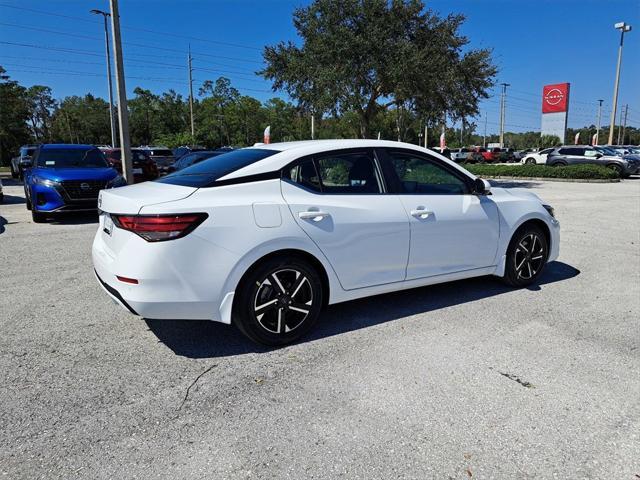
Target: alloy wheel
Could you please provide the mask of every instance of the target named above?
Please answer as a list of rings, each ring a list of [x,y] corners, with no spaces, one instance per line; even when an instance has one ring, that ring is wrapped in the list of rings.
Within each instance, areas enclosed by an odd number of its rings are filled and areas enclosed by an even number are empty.
[[[534,277],[540,270],[543,266],[546,259],[545,244],[536,233],[529,233],[522,238],[516,247],[514,254],[514,263],[516,274],[518,279],[528,280]]]
[[[304,273],[291,267],[274,271],[258,282],[253,304],[253,311],[256,320],[262,328],[273,334],[285,334],[291,332],[300,326],[307,318],[313,306],[313,291],[312,284]]]

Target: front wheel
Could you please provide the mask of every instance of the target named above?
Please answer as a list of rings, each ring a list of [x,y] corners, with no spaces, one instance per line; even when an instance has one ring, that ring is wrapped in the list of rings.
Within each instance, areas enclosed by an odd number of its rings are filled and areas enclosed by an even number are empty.
[[[606,167],[613,171],[619,176],[617,177],[623,177],[623,170],[621,166],[616,164],[610,164]]]
[[[32,219],[34,223],[44,223],[46,220],[46,215],[40,212],[39,212],[34,208],[31,209]]]
[[[279,257],[267,260],[245,275],[240,285],[234,302],[233,321],[242,333],[255,342],[270,346],[284,345],[295,341],[309,331],[317,321],[323,304],[322,282],[317,271],[304,260],[294,257]]]
[[[502,279],[508,284],[515,287],[523,287],[532,284],[540,275],[547,261],[548,255],[548,243],[546,237],[539,227],[532,225],[529,226],[525,225],[516,232],[513,237],[507,250],[505,273]]]
[[[531,165],[536,164],[536,163],[535,159],[531,158],[529,158],[525,160],[525,164],[527,164]]]

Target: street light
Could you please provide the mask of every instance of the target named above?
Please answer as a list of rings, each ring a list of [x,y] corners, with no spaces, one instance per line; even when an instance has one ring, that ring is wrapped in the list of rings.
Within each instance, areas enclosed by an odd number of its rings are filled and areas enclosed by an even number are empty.
[[[632,30],[632,27],[624,22],[619,22],[614,25],[614,28],[621,31],[620,43],[619,45],[617,65],[613,97],[613,104],[610,123],[610,127],[608,143],[609,145],[613,145],[613,140],[615,121],[617,106],[619,84],[621,64],[624,34]]]
[[[105,43],[106,49],[107,75],[108,79],[109,103],[110,122],[111,132],[111,143],[112,147],[116,147],[115,118],[114,114],[113,97],[112,86],[111,65],[108,28],[107,21],[107,17],[110,17],[110,13],[95,9],[91,9],[90,13],[103,16],[104,20]]]

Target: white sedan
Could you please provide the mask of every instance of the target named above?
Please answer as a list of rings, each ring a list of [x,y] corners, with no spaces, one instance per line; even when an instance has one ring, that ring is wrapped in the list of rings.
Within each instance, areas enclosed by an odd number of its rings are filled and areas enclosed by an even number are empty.
[[[519,288],[531,284],[540,276],[546,263],[557,258],[559,249],[559,225],[551,208],[527,190],[493,188],[451,161],[431,151],[411,144],[372,140],[331,140],[271,144],[237,150],[205,161],[155,181],[102,191],[99,198],[100,221],[92,252],[96,276],[103,288],[114,300],[134,314],[153,319],[207,319],[235,325],[252,340],[273,346],[292,342],[310,330],[325,305],[398,290],[492,274]]]
[[[525,154],[521,159],[521,163],[526,164],[537,164],[542,165],[546,164],[546,161],[549,153],[555,149],[553,148],[548,148],[537,152],[530,152]]]

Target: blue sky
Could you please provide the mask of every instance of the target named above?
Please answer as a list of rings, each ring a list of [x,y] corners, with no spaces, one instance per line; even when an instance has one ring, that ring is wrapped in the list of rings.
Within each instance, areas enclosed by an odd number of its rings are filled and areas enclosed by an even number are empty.
[[[598,99],[603,99],[603,124],[607,124],[610,113],[619,33],[613,27],[613,23],[624,20],[636,28],[626,35],[619,103],[629,103],[628,124],[640,127],[640,89],[637,85],[640,74],[640,2],[636,0],[431,0],[426,5],[442,14],[463,13],[468,17],[461,31],[471,40],[471,46],[491,48],[500,71],[497,81],[510,83],[506,122],[508,131],[538,130],[540,125],[541,86],[548,83],[571,82],[569,125],[575,127],[595,123]],[[307,1],[273,0],[181,0],[120,0],[128,93],[137,85],[159,92],[172,88],[187,95],[186,51],[190,42],[193,53],[196,84],[225,75],[242,92],[263,100],[271,97],[270,83],[253,74],[261,65],[262,45],[297,39],[291,20],[292,10]],[[25,85],[42,84],[51,86],[56,97],[89,93],[107,98],[102,19],[88,13],[91,8],[108,10],[108,0],[0,0],[0,42],[21,43],[32,47],[0,43],[0,62],[14,79]],[[488,132],[496,132],[498,123],[499,99],[497,87],[495,96],[482,104],[482,114],[487,116]],[[482,131],[484,116],[475,120]],[[50,12],[57,16],[46,15],[37,11]]]

